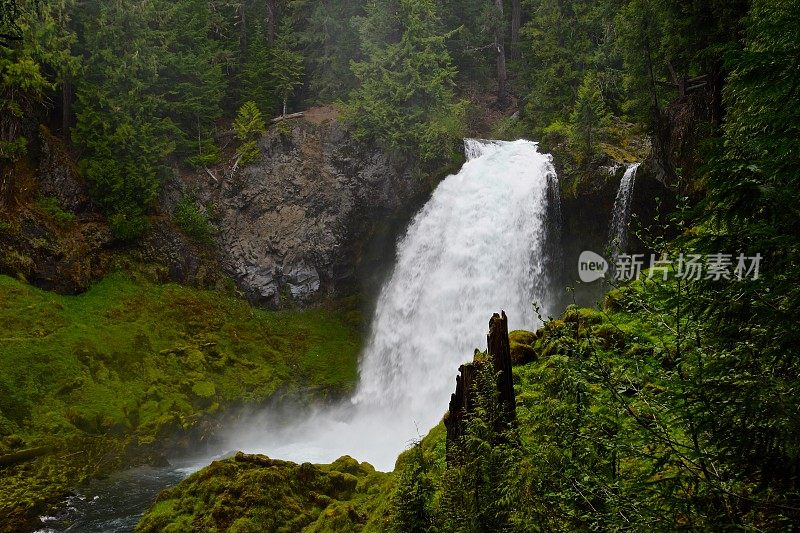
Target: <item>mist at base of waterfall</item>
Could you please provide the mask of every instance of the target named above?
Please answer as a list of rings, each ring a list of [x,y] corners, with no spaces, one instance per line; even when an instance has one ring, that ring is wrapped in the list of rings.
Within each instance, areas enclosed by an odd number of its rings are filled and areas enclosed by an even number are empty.
[[[459,365],[472,359],[475,348],[485,350],[488,321],[493,312],[507,311],[510,329],[535,329],[540,323],[533,304],[547,311],[552,304],[549,290],[553,253],[554,211],[558,212],[558,184],[550,156],[538,152],[536,143],[521,140],[513,142],[466,140],[467,161],[459,172],[444,179],[414,219],[398,245],[394,269],[379,297],[360,365],[360,382],[352,399],[328,407],[267,410],[244,417],[227,431],[227,448],[299,462],[328,463],[346,454],[386,472],[393,469],[397,455],[439,423],[446,410]]]

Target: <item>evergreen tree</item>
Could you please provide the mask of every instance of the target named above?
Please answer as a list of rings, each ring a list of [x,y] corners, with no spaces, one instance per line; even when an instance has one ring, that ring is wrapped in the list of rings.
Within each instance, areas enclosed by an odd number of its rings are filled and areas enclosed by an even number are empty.
[[[585,75],[583,82],[579,88],[575,107],[570,117],[573,141],[583,152],[587,159],[591,157],[595,150],[596,144],[601,137],[604,128],[608,126],[609,118],[609,113],[604,103],[597,77],[592,71]]]
[[[278,39],[272,50],[272,75],[274,79],[276,93],[282,104],[282,115],[286,115],[289,98],[297,87],[302,85],[303,71],[303,56],[292,48],[291,27],[288,23],[283,25]]]
[[[611,25],[615,11],[610,5],[611,1],[576,0],[569,2],[557,0],[527,0],[526,5],[531,17],[521,30],[523,38],[520,48],[521,57],[517,65],[523,70],[522,79],[517,82],[523,86],[527,96],[523,117],[536,134],[541,134],[546,127],[557,121],[566,122],[574,108],[578,92],[588,71],[594,71],[603,91],[612,94],[617,83],[619,64],[614,51],[613,33]]]
[[[276,108],[276,89],[272,73],[274,57],[260,24],[255,22],[255,29],[249,39],[244,61],[241,71],[240,98],[244,103],[253,101],[264,114],[271,115]]]
[[[357,136],[373,138],[390,150],[407,153],[414,151],[423,162],[440,158],[452,150],[461,135],[465,104],[456,101],[454,90],[455,70],[445,45],[445,37],[441,32],[436,4],[431,0],[373,0],[367,7],[367,17],[360,21],[360,30],[365,61],[353,63],[352,68],[361,85],[351,95],[346,112],[346,119],[354,124]]]
[[[314,103],[330,103],[345,98],[356,85],[356,79],[350,68],[350,62],[360,60],[360,49],[359,36],[353,24],[353,19],[364,15],[365,2],[361,0],[343,2],[327,0],[294,0],[290,4],[294,26],[297,30],[297,46],[305,58],[307,75],[307,97]]]
[[[800,71],[796,68],[800,50],[800,3],[796,0],[755,0],[749,16],[744,50],[728,56],[730,79],[724,94],[727,113],[722,137],[707,168],[708,195],[702,204],[697,229],[699,241],[689,243],[707,253],[742,252],[748,257],[761,256],[760,274],[706,282],[691,303],[692,309],[706,318],[708,345],[703,378],[695,392],[707,408],[699,409],[698,422],[708,433],[721,455],[712,459],[731,466],[728,474],[735,479],[756,477],[774,492],[761,495],[782,512],[781,505],[794,506],[794,496],[800,488],[800,428],[793,391],[800,379],[800,330],[795,326],[800,304],[800,220],[797,215],[797,196],[800,185],[800,153],[796,144],[800,127]]]
[[[256,160],[260,154],[257,143],[257,138],[266,131],[263,117],[257,105],[253,102],[246,102],[240,109],[236,119],[233,124],[233,127],[237,137],[241,144],[237,151],[239,162],[245,164]]]
[[[157,196],[161,179],[165,170],[162,164],[164,157],[173,152],[178,129],[162,112],[164,105],[163,96],[152,89],[160,84],[159,74],[163,64],[161,32],[156,31],[162,12],[158,3],[126,1],[100,5],[95,15],[85,19],[85,47],[89,52],[86,74],[78,86],[76,109],[77,122],[72,139],[86,150],[80,166],[90,184],[95,202],[107,215],[117,238],[128,239],[136,237],[147,227],[145,216]]]
[[[224,83],[221,66],[217,61],[217,55],[220,49],[218,43],[209,37],[212,26],[212,18],[207,0],[183,0],[179,2],[165,2],[158,7],[160,13],[158,34],[163,41],[156,44],[161,58],[157,82],[150,90],[159,97],[159,113],[167,116],[176,127],[176,144],[179,155],[195,155],[202,152],[204,146],[213,145],[212,137],[216,127],[216,122],[222,115],[220,104],[224,91]]]

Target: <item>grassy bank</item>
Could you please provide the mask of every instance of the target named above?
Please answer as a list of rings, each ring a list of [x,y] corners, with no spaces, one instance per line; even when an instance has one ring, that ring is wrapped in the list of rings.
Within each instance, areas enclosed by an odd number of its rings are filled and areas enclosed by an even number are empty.
[[[16,527],[83,477],[117,468],[131,460],[130,450],[147,450],[163,436],[190,429],[202,435],[201,425],[227,406],[260,402],[280,393],[300,393],[323,397],[345,394],[355,383],[360,342],[358,313],[348,303],[315,310],[270,312],[258,309],[233,296],[174,285],[157,285],[116,273],[98,283],[80,296],[58,296],[0,275],[0,478],[5,486],[0,499],[0,515],[11,517],[8,527]]]

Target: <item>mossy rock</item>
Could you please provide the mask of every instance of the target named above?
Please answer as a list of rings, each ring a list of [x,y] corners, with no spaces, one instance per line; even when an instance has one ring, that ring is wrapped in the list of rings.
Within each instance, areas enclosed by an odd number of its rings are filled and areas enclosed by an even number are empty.
[[[581,308],[571,304],[565,311],[562,317],[562,320],[567,323],[575,323],[583,325],[587,325],[597,324],[603,321],[602,315],[596,310],[588,308]]]
[[[346,456],[329,465],[298,464],[286,461],[272,459],[263,455],[251,455],[238,452],[234,458],[215,462],[191,476],[175,487],[163,491],[137,526],[136,532],[160,532],[180,527],[184,532],[201,531],[363,531],[373,511],[379,507],[388,490],[374,490],[375,486],[383,487],[390,479],[391,475],[377,472],[371,466]]]
[[[509,333],[510,348],[512,363],[515,365],[521,365],[536,360],[537,354],[534,345],[537,339],[537,334],[528,331],[520,330],[516,330]]]

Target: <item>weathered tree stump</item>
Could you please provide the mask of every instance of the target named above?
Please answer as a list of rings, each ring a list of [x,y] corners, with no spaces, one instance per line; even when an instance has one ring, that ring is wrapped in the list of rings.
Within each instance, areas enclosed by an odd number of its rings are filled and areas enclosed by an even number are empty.
[[[489,322],[489,331],[487,338],[488,358],[480,357],[482,354],[476,350],[473,362],[459,366],[459,374],[456,378],[456,391],[451,396],[448,412],[444,415],[444,423],[447,431],[446,444],[448,462],[452,462],[457,455],[456,451],[462,446],[467,421],[474,413],[477,390],[476,379],[478,371],[491,361],[493,372],[496,376],[496,384],[500,414],[495,420],[494,429],[499,436],[516,421],[516,411],[507,317],[504,312],[493,315]]]

